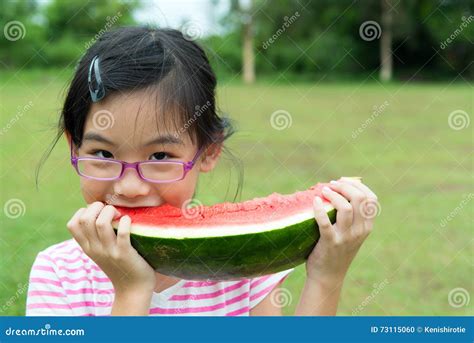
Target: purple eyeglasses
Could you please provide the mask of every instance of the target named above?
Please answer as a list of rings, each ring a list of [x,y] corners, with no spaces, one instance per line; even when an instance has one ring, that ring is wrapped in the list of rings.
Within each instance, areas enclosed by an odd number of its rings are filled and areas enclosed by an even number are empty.
[[[204,150],[204,146],[199,149],[192,160],[188,162],[176,161],[145,161],[130,163],[118,160],[96,157],[76,157],[73,151],[71,141],[71,164],[79,175],[86,178],[106,181],[117,180],[121,178],[127,168],[135,169],[142,180],[154,183],[166,183],[178,181],[184,179],[186,175],[194,166],[197,159]]]

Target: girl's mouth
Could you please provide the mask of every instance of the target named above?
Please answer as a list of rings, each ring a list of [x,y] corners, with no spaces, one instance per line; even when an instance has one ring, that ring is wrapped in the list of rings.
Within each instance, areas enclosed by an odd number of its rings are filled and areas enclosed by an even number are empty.
[[[155,207],[163,205],[161,204],[140,204],[122,203],[109,203],[110,205],[120,207],[130,208],[147,207]]]

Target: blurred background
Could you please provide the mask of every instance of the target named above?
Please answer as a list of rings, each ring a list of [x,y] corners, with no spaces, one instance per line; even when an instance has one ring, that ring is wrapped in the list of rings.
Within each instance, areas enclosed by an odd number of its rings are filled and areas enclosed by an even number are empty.
[[[15,1],[7,0],[0,3],[0,176],[1,183],[0,240],[0,315],[24,315],[29,272],[37,252],[71,237],[65,226],[74,212],[84,205],[77,176],[70,166],[66,142],[61,139],[39,174],[39,189],[35,185],[35,169],[52,141],[66,91],[79,58],[103,33],[116,27],[131,25],[147,25],[178,28],[191,40],[196,40],[205,48],[218,77],[217,101],[220,108],[238,123],[238,131],[226,145],[241,160],[245,175],[240,201],[273,193],[290,193],[342,176],[359,176],[379,197],[374,230],[361,249],[347,275],[338,311],[339,315],[474,315],[471,295],[474,289],[473,262],[473,130],[470,122],[473,112],[474,2],[467,0],[412,0],[320,1],[302,0],[274,1],[254,0],[136,1],[33,0]],[[215,171],[200,178],[197,196],[206,205],[233,200],[238,178],[237,167],[224,157]],[[305,268],[301,264],[282,286],[282,305],[285,315],[293,315],[305,278]]]

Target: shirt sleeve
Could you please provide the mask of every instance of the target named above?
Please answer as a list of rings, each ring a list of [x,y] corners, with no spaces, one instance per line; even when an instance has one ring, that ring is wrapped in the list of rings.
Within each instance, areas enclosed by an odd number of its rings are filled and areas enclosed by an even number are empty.
[[[74,315],[72,307],[70,305],[63,287],[57,272],[57,268],[52,257],[42,250],[37,256],[34,262],[30,273],[26,305],[26,316],[70,316]]]
[[[283,282],[286,278],[294,269],[293,268],[276,273],[251,279],[250,286],[249,297],[250,295],[250,308],[254,307],[262,301],[275,287]]]

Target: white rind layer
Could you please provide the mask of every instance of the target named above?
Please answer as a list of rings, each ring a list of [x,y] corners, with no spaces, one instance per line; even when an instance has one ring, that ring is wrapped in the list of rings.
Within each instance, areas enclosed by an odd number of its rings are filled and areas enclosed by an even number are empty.
[[[218,237],[225,236],[231,236],[256,233],[265,232],[281,229],[304,221],[314,217],[314,211],[311,209],[295,215],[282,219],[267,222],[263,224],[241,225],[230,225],[215,227],[176,228],[175,226],[169,227],[162,226],[158,228],[152,226],[140,224],[131,224],[131,233],[137,235],[149,237],[181,239],[190,238]],[[324,207],[327,212],[334,210],[333,206],[329,204],[325,204]]]

